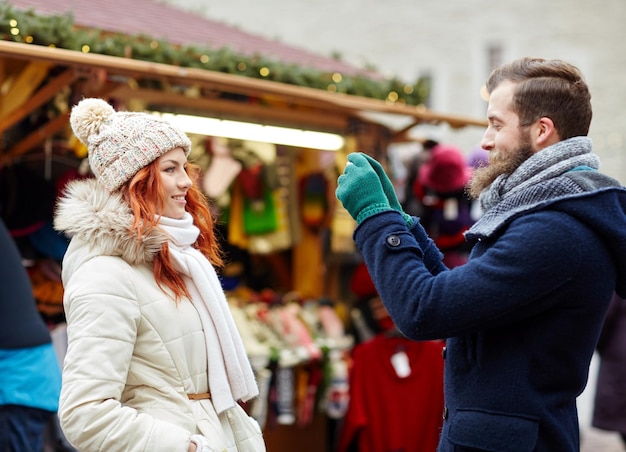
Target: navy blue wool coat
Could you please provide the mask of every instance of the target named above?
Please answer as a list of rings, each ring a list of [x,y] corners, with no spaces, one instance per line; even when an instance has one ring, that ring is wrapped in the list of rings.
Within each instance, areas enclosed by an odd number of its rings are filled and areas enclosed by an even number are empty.
[[[441,255],[418,222],[409,230],[400,214],[394,211],[382,212],[363,221],[355,231],[354,239],[363,256],[382,300],[399,329],[413,340],[447,339],[445,358],[445,418],[439,447],[440,451],[484,450],[489,451],[579,451],[579,431],[576,401],[587,383],[589,366],[613,290],[626,296],[626,190],[613,188],[543,204],[508,220],[487,236],[478,237],[467,264],[448,270],[441,262]]]

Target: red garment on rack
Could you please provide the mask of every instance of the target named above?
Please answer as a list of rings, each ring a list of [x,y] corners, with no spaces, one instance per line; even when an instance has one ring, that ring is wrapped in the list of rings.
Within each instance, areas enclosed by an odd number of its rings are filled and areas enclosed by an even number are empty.
[[[357,345],[353,351],[353,363],[350,373],[350,401],[338,445],[338,452],[346,452],[355,439],[358,452],[436,452],[442,424],[443,401],[443,362],[442,355],[443,343],[438,341],[417,342],[401,337],[389,337],[379,335],[369,341]],[[406,378],[399,377],[391,362],[392,355],[400,351],[406,353],[411,371]]]

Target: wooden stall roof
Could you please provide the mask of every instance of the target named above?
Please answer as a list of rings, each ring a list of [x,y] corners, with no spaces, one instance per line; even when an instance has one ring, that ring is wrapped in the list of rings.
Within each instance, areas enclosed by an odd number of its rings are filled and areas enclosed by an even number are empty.
[[[427,109],[354,96],[200,69],[188,68],[123,58],[6,41],[0,41],[0,135],[52,99],[59,91],[80,83],[80,91],[86,96],[123,99],[127,103],[136,101],[146,108],[159,111],[180,112],[230,119],[340,133],[345,133],[349,120],[355,118],[365,119],[367,113],[390,115],[410,119],[411,126],[423,123],[439,124],[446,123],[455,128],[470,126],[485,127],[485,120],[453,115],[436,113]],[[25,137],[10,149],[3,150],[5,157],[17,156],[39,145],[47,138],[67,126],[68,112],[59,115]],[[411,127],[391,132],[401,134]]]
[[[326,72],[338,72],[348,75],[364,74],[374,78],[383,76],[366,69],[361,69],[335,58],[308,51],[304,49],[260,36],[201,15],[197,13],[169,5],[161,1],[149,0],[102,0],[87,2],[82,0],[4,0],[14,7],[21,10],[31,9],[42,15],[59,15],[71,13],[76,27],[99,30],[131,36],[136,35],[144,35],[163,40],[175,45],[194,45],[207,46],[212,49],[229,48],[242,55],[260,55],[305,68],[313,68]]]

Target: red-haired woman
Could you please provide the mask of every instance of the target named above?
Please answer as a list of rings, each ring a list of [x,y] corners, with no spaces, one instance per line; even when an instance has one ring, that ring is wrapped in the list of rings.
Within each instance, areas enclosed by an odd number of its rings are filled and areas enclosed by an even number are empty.
[[[197,168],[186,161],[191,146],[187,135],[170,124],[146,113],[117,112],[102,99],[84,99],[72,109],[70,120],[74,133],[88,147],[90,167],[96,178],[71,182],[57,205],[54,227],[73,238],[63,260],[64,305],[68,324],[68,347],[64,365],[59,414],[62,428],[69,441],[81,451],[215,451],[265,451],[260,425],[246,414],[238,403],[259,395],[255,379],[214,267],[221,264],[220,250],[214,234],[214,222],[206,199],[196,185]]]

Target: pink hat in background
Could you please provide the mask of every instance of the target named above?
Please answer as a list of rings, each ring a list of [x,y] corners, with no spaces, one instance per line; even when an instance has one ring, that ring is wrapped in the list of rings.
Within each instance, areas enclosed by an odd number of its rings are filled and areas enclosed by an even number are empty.
[[[440,193],[447,193],[457,191],[463,189],[469,181],[472,174],[472,170],[467,163],[461,151],[455,146],[443,144],[438,144],[432,151],[431,158],[420,167],[418,181],[425,187]]]

